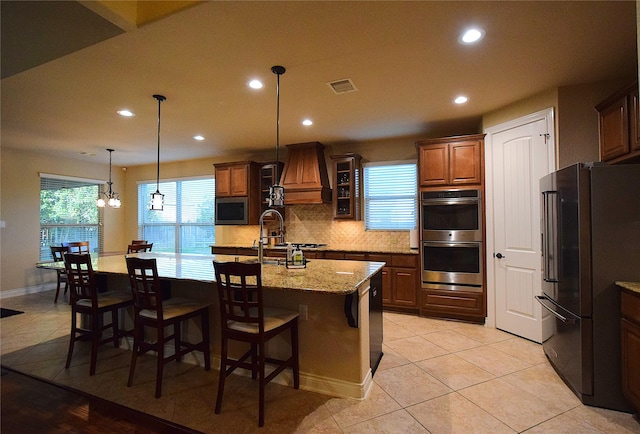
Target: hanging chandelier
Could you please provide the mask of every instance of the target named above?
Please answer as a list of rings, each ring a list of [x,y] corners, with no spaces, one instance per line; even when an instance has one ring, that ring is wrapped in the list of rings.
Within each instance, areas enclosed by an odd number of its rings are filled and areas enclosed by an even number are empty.
[[[106,149],[109,153],[109,180],[107,183],[108,187],[108,191],[104,192],[100,191],[98,194],[98,198],[96,204],[98,207],[103,208],[106,206],[114,208],[121,208],[121,201],[118,194],[112,190],[112,160],[111,156],[114,149]]]
[[[277,75],[277,86],[276,90],[277,98],[277,112],[276,135],[276,163],[275,167],[276,173],[274,185],[269,187],[269,207],[284,207],[284,188],[279,185],[279,176],[278,171],[279,153],[280,131],[280,76],[285,73],[286,69],[282,66],[272,66],[271,71]]]
[[[151,194],[150,210],[161,211],[163,210],[164,200],[164,195],[160,193],[159,188],[160,160],[160,137],[161,115],[161,102],[165,101],[166,97],[156,94],[152,96],[158,101],[158,111],[157,134],[157,185],[156,192]]]

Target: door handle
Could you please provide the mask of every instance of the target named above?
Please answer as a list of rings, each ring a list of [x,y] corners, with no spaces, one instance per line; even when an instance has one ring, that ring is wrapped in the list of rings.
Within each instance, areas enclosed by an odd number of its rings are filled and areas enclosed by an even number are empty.
[[[568,318],[561,315],[551,308],[544,303],[543,300],[545,300],[549,301],[553,304],[557,305],[557,303],[555,303],[550,299],[546,296],[540,296],[536,295],[535,298],[542,306],[544,308],[552,314],[561,321],[568,324],[575,324],[577,320],[569,318]]]
[[[500,253],[494,253],[494,257],[498,258],[499,259],[506,258],[506,256],[505,256]]]

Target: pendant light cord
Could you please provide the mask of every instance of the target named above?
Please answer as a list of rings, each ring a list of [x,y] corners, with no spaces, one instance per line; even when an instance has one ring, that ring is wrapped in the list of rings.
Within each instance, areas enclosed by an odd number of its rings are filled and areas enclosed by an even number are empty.
[[[276,140],[276,159],[275,170],[276,174],[275,178],[276,180],[274,185],[279,185],[279,175],[278,171],[279,155],[280,131],[280,76],[285,73],[286,69],[282,66],[273,66],[271,69],[273,73],[277,75],[277,85],[276,89],[277,97],[277,117]]]
[[[160,162],[160,138],[161,116],[161,102],[167,99],[161,95],[153,95],[154,98],[158,100],[158,115],[157,138],[157,188],[156,193],[159,193],[159,184]]]

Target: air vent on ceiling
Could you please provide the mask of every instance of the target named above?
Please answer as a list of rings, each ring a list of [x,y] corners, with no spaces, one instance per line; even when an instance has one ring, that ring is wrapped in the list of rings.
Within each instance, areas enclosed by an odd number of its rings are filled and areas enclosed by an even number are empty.
[[[358,90],[350,78],[346,78],[348,79],[343,79],[334,81],[327,83],[336,94],[342,94],[356,91]]]

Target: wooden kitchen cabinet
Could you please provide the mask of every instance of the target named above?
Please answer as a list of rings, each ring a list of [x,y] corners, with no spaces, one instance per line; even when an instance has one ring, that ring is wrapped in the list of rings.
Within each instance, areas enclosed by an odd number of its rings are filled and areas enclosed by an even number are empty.
[[[638,86],[637,82],[612,95],[597,106],[599,125],[600,157],[602,161],[613,163],[635,163],[640,162],[640,116],[638,94]]]
[[[370,261],[385,262],[387,264],[382,271],[382,289],[383,307],[391,310],[411,312],[417,312],[418,306],[418,289],[419,255],[385,254],[378,254],[370,253],[366,259]]]
[[[215,164],[216,197],[248,197],[252,191],[256,191],[258,183],[259,164],[249,161],[239,162]]]
[[[357,154],[348,154],[344,155],[337,155],[331,156],[333,163],[333,218],[338,219],[361,220],[361,214],[361,156]]]
[[[419,187],[442,187],[464,185],[481,185],[483,181],[483,158],[484,134],[479,134],[433,139],[426,139],[415,142],[418,149],[419,169]]]
[[[278,182],[283,169],[284,163],[280,162],[272,162],[263,164],[260,169],[260,198],[261,208],[260,206],[261,213],[269,208],[269,188]],[[277,219],[271,214],[264,217],[265,221],[269,221]],[[284,219],[285,214],[284,210],[281,207],[279,210]]]
[[[640,359],[640,294],[632,292],[624,289],[621,294],[621,310],[622,314],[621,327],[622,390],[624,395],[633,406],[637,412],[640,412],[640,371],[638,368],[638,362]]]

